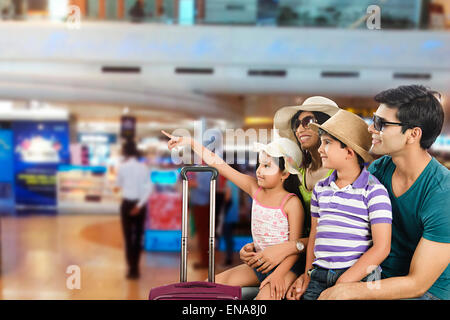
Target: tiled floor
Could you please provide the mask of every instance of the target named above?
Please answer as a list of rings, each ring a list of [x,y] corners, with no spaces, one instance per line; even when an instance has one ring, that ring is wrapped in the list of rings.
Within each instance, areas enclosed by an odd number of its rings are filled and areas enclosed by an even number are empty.
[[[141,259],[141,278],[137,280],[127,280],[120,221],[118,216],[92,215],[65,216],[55,216],[1,217],[1,224],[0,299],[147,299],[149,291],[152,287],[179,281],[179,253],[159,252],[143,252]],[[195,270],[191,267],[196,261],[195,238],[189,246],[188,281],[203,280],[207,278],[207,270]],[[66,273],[70,265],[79,267],[80,289],[71,289],[76,282],[72,281],[77,274],[72,272]],[[216,273],[224,270],[222,252],[216,252]],[[239,263],[237,253],[234,258],[235,264]]]

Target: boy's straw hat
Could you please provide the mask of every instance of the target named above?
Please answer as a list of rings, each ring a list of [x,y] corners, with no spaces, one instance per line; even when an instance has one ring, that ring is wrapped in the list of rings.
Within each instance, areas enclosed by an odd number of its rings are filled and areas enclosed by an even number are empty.
[[[291,140],[287,138],[280,137],[274,140],[268,144],[254,143],[254,151],[257,152],[263,151],[270,156],[275,157],[283,157],[285,160],[285,170],[292,174],[299,174],[300,167],[302,162],[302,158],[303,156],[297,144]]]
[[[279,130],[279,135],[290,139],[297,143],[297,140],[291,128],[291,120],[295,113],[297,113],[299,110],[313,112],[322,112],[330,116],[330,117],[337,113],[340,109],[336,103],[330,99],[320,96],[315,96],[307,98],[302,105],[296,106],[287,106],[282,108],[277,111],[274,117],[274,128]]]
[[[321,125],[314,123],[310,123],[309,127],[316,131],[320,128],[321,129],[338,139],[352,149],[363,158],[364,162],[371,162],[373,159],[369,153],[372,143],[372,138],[369,132],[367,123],[357,115],[345,110],[341,109],[333,116]]]

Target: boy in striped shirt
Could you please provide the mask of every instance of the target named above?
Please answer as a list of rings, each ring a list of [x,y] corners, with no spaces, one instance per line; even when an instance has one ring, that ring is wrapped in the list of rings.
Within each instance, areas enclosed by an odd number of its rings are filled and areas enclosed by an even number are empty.
[[[311,231],[307,248],[306,272],[303,276],[303,288],[307,288],[303,296],[303,300],[316,300],[321,292],[339,282],[347,282],[379,280],[381,262],[388,256],[390,249],[392,214],[390,200],[386,188],[364,167],[364,163],[372,161],[370,154],[371,138],[367,125],[360,117],[350,112],[341,110],[322,125],[310,124],[312,128],[319,131],[321,142],[319,152],[324,168],[336,169],[331,176],[317,183],[313,190],[311,202]]]

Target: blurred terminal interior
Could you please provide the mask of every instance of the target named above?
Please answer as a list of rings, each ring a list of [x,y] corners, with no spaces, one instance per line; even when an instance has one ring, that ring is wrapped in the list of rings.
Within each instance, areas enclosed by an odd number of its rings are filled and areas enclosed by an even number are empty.
[[[222,133],[229,129],[272,129],[274,112],[283,106],[301,104],[308,96],[321,95],[334,99],[338,105],[359,115],[369,122],[378,105],[372,97],[380,91],[406,84],[421,84],[440,92],[446,118],[442,133],[429,152],[450,169],[450,2],[445,0],[313,0],[0,0],[0,174],[0,210],[2,215],[47,211],[63,214],[118,214],[120,195],[113,190],[117,166],[120,161],[120,146],[126,134],[134,137],[143,156],[141,160],[149,164],[154,191],[170,206],[150,212],[146,231],[172,231],[178,228],[179,221],[166,218],[175,215],[180,205],[179,164],[174,164],[160,130],[173,131],[181,128],[197,134],[213,128]],[[149,232],[145,246],[147,250],[174,250],[171,241],[157,243]],[[243,205],[242,232],[242,236],[249,236],[248,206]],[[377,21],[367,9],[371,4],[381,7],[379,28],[372,28]],[[233,145],[228,150],[250,152],[246,145]],[[254,164],[244,160],[240,169],[252,172]]]

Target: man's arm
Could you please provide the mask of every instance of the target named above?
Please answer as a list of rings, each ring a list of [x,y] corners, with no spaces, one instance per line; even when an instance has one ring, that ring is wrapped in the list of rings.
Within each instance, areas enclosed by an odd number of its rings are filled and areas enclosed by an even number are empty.
[[[319,298],[323,300],[330,299],[349,299],[353,300],[360,299],[366,299],[370,300],[381,299],[403,299],[420,297],[430,288],[443,272],[450,262],[450,243],[443,243],[431,241],[422,238],[419,243],[416,249],[411,262],[409,274],[402,277],[395,277],[381,280],[377,284],[373,284],[361,282],[338,284],[322,292]]]

